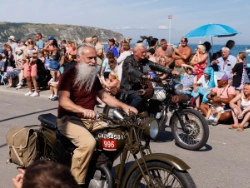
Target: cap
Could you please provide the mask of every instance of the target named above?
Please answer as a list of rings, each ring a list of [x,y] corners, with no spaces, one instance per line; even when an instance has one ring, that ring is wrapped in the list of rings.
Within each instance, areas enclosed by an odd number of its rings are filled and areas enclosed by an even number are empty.
[[[147,52],[149,52],[153,55],[155,52],[156,51],[152,48],[147,49]]]
[[[228,78],[227,74],[220,74],[219,76],[218,74],[217,80],[228,80]]]
[[[50,36],[49,35],[48,40],[54,40],[55,39],[54,36]]]
[[[113,39],[109,39],[108,41],[113,42],[111,43],[115,44],[115,40]]]
[[[15,37],[13,36],[9,36],[8,39],[9,40],[15,41]]]

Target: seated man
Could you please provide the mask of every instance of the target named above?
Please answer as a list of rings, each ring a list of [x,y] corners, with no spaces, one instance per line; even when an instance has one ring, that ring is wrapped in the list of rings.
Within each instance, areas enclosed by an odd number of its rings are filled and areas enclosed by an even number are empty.
[[[218,123],[225,123],[229,121],[232,117],[231,111],[230,110],[229,103],[235,96],[235,91],[234,87],[230,86],[228,83],[228,77],[226,73],[223,74],[221,74],[217,81],[218,82],[218,86],[214,88],[210,94],[208,94],[207,98],[208,98],[214,107],[215,105],[218,109],[222,109],[217,107],[222,107],[223,109],[223,111],[220,110],[221,115],[219,119],[218,118]],[[209,105],[206,103],[202,103],[200,106],[200,108],[202,112],[205,116],[207,116],[209,109]],[[214,122],[216,119],[217,118],[214,118]]]
[[[78,49],[78,56],[77,54],[78,65],[68,70],[61,75],[59,79],[58,90],[59,98],[58,117],[57,124],[58,130],[68,138],[76,147],[73,153],[71,167],[71,171],[77,182],[82,186],[85,182],[85,178],[90,160],[96,145],[96,141],[92,135],[91,132],[107,126],[107,123],[99,120],[95,120],[96,115],[94,108],[97,96],[105,103],[110,106],[116,108],[120,108],[128,114],[132,111],[137,114],[137,110],[133,107],[121,102],[116,99],[103,89],[101,84],[97,76],[99,69],[96,63],[96,52],[94,47],[88,46],[83,46]]]
[[[172,57],[174,60],[174,68],[175,74],[179,75],[181,77],[183,74],[184,73],[182,68],[181,65],[184,64],[188,64],[190,58],[192,54],[192,50],[188,45],[188,39],[183,37],[182,36],[180,45],[176,48],[174,48],[174,52],[172,53]],[[180,78],[179,78],[175,81],[180,81]]]

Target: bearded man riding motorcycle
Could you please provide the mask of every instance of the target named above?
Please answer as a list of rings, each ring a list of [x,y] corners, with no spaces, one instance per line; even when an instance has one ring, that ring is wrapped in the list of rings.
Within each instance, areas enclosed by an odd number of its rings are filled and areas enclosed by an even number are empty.
[[[131,111],[137,114],[137,110],[133,107],[121,102],[116,99],[103,89],[101,84],[97,76],[99,70],[96,64],[96,52],[94,47],[90,46],[83,46],[78,49],[77,61],[78,59],[78,64],[60,76],[58,88],[59,98],[58,117],[57,124],[58,130],[68,138],[76,147],[72,158],[71,171],[79,185],[83,186],[84,188],[85,178],[90,160],[96,145],[96,141],[90,132],[106,126],[105,122],[99,120],[95,120],[96,115],[94,108],[96,101],[96,96],[98,96],[103,102],[112,107],[121,109],[128,114]]]

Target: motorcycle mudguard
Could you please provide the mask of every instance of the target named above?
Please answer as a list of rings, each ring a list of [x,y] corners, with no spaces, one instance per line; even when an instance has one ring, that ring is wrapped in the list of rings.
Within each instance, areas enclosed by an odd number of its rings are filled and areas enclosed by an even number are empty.
[[[181,159],[169,154],[159,153],[153,153],[148,155],[147,155],[144,157],[146,162],[155,161],[160,161],[168,164],[180,171],[185,171],[191,168],[182,160]],[[139,167],[135,161],[133,164],[126,173],[125,177],[124,177],[122,186],[123,188],[125,187],[128,180],[128,179],[133,171]],[[143,158],[139,159],[139,163],[142,164],[143,164]]]

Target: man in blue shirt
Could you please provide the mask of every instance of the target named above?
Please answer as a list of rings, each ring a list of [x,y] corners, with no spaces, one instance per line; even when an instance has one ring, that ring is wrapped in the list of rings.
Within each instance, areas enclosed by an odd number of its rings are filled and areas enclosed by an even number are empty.
[[[106,49],[106,54],[111,50],[113,52],[115,59],[117,59],[119,55],[119,54],[116,47],[115,46],[115,40],[113,39],[109,39],[108,42],[109,47]]]
[[[37,33],[36,36],[36,41],[37,39],[36,45],[38,48],[38,52],[40,52],[40,50],[44,48],[45,45],[43,40],[42,39],[42,34],[41,33]]]

